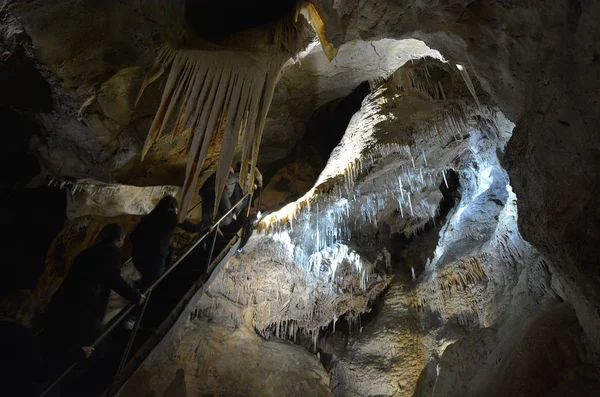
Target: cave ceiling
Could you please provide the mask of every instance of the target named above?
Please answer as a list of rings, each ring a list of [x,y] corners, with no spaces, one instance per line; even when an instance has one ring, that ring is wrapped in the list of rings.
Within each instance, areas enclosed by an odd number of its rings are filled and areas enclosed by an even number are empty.
[[[231,1],[185,0],[30,1],[6,0],[0,4],[0,106],[11,142],[5,168],[31,153],[38,159],[23,166],[24,183],[38,187],[51,181],[68,190],[67,224],[52,246],[37,298],[47,300],[59,282],[51,278],[66,271],[55,250],[62,249],[65,260],[87,244],[108,219],[121,219],[129,228],[165,193],[179,194],[184,209],[197,201],[196,184],[214,170],[221,184],[233,162],[253,163],[273,174],[285,160],[293,161],[287,177],[291,184],[308,167],[290,155],[309,133],[310,117],[367,82],[370,89],[325,163],[297,186],[293,203],[285,197],[262,218],[244,253],[233,257],[207,290],[196,295],[176,327],[130,381],[132,391],[138,381],[159,393],[182,376],[189,389],[200,362],[214,354],[197,346],[231,349],[246,339],[250,350],[273,349],[273,356],[300,355],[281,369],[278,381],[291,375],[319,395],[349,396],[536,395],[565,395],[574,378],[586,378],[600,356],[600,189],[600,120],[597,108],[600,83],[598,1],[562,0],[547,2],[436,0],[397,1],[389,0]],[[213,363],[217,369],[207,384],[215,390],[240,369],[227,360]],[[293,341],[322,356],[301,356],[295,346],[267,344],[272,339]],[[336,321],[343,317],[358,333],[335,334]],[[266,387],[261,380],[248,379],[258,391]],[[371,312],[380,317],[360,323]],[[224,395],[240,392],[233,385]]]
[[[164,42],[172,41],[173,31],[181,25],[157,19],[156,15],[169,12],[169,7],[152,3],[117,2],[109,7],[100,3],[90,4],[79,2],[22,3],[12,1],[7,18],[10,24],[5,31],[5,43],[27,50],[51,88],[52,110],[37,113],[45,135],[34,139],[32,145],[42,162],[44,172],[51,177],[94,178],[102,181],[143,185],[182,184],[187,156],[185,148],[187,137],[161,138],[151,149],[145,162],[140,161],[140,152],[160,103],[161,91],[166,83],[164,77],[147,87],[137,103],[136,99],[144,80]],[[312,28],[305,26],[306,38],[297,54],[290,54],[274,93],[263,136],[259,164],[264,167],[286,156],[305,131],[305,124],[313,110],[330,101],[347,95],[362,82],[386,77],[407,61],[435,52],[417,40],[379,40],[372,42],[358,40],[341,46],[332,62],[328,60]],[[209,47],[217,46],[221,51],[242,46],[231,37],[260,25],[261,18],[274,17],[260,13],[253,26],[240,25],[239,31],[218,31],[224,23],[205,24],[197,9],[206,5],[201,2],[190,2],[194,5],[186,12],[185,19],[191,35],[206,38],[197,42],[191,39],[183,46]],[[254,43],[263,37],[251,32],[244,43]],[[215,6],[217,16],[225,12]],[[48,96],[47,91],[37,94]]]

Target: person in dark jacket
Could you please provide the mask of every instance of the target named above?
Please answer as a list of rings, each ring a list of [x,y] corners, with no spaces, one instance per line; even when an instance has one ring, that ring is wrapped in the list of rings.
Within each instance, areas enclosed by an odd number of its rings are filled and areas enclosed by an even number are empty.
[[[237,251],[242,252],[244,247],[248,241],[252,234],[255,228],[258,221],[257,214],[251,214],[245,218],[243,223],[242,234],[240,238],[240,242],[239,242]]]
[[[202,222],[211,226],[214,220],[213,216],[216,197],[216,173],[213,173],[205,182],[200,189],[199,194],[202,198]],[[230,172],[226,181],[223,192],[219,201],[218,212],[222,215],[226,214],[237,201],[232,203],[232,197],[235,191],[236,187],[239,187],[239,174],[235,173],[231,168]],[[233,212],[232,212],[222,220],[220,225],[225,226],[231,223],[231,222],[235,217]]]
[[[236,166],[236,171],[233,175],[236,183],[233,192],[230,199],[232,204],[233,205],[243,198],[244,194],[240,184],[242,170],[241,163],[238,162]],[[262,175],[257,167],[253,167],[254,169],[254,178],[250,185],[253,193],[258,189],[262,189],[263,179]],[[235,214],[238,215],[250,205],[250,201],[251,197],[247,195],[244,199],[243,203],[238,206],[234,211]],[[248,171],[246,175],[246,180],[251,180],[252,176],[251,172],[252,168],[251,166],[248,166]]]
[[[144,303],[145,297],[127,283],[120,275],[120,270],[122,266],[121,251],[125,236],[123,228],[117,224],[110,224],[103,228],[100,235],[100,242],[78,254],[66,278],[54,295],[47,311],[47,317],[45,331],[46,346],[66,361],[76,361],[89,356],[93,350],[89,347],[100,333],[108,302],[111,289],[130,301],[139,304]]]
[[[202,232],[206,230],[205,225],[192,223],[187,221],[179,225],[177,220],[178,202],[173,196],[167,195],[161,199],[154,209],[147,215],[143,217],[131,235],[131,241],[133,245],[133,263],[142,275],[140,286],[142,291],[146,291],[160,276],[166,267],[170,266],[172,259],[173,251],[170,245],[176,226],[192,233]]]

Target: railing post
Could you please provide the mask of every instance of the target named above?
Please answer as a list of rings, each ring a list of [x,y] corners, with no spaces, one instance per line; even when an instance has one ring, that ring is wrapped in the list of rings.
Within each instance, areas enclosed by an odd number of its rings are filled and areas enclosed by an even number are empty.
[[[143,305],[140,313],[136,321],[133,329],[129,339],[121,361],[117,371],[115,377],[119,375],[126,363],[137,333],[141,324],[141,322],[152,293],[152,288],[146,293],[146,299]]]
[[[258,200],[257,207],[257,213],[260,212],[260,207],[261,203],[262,193],[263,187],[261,186],[260,188]]]
[[[254,191],[253,189],[252,193],[250,193],[249,201],[247,207],[248,207],[247,210],[246,218],[248,218],[251,208],[252,202]]]
[[[210,252],[207,264],[207,271],[210,266],[211,261],[218,233],[219,228],[217,227],[214,231],[214,236],[213,241]]]

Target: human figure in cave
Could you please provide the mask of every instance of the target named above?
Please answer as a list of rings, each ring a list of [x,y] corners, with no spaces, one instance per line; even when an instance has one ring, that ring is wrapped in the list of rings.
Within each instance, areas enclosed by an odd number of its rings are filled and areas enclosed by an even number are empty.
[[[177,226],[191,233],[205,232],[207,227],[203,224],[198,224],[186,221],[178,225],[177,213],[178,209],[178,202],[173,196],[167,195],[161,199],[154,209],[147,215],[143,217],[130,236],[133,247],[133,262],[142,275],[140,286],[141,290],[145,291],[158,279],[165,269],[170,266],[173,258],[173,250],[170,244]]]
[[[94,350],[90,346],[101,331],[111,289],[130,301],[139,304],[145,302],[145,297],[127,283],[120,275],[122,265],[121,250],[125,237],[125,230],[119,224],[109,224],[103,228],[100,234],[100,242],[78,254],[66,278],[59,289],[54,295],[48,308],[43,340],[48,354],[66,363],[81,360],[90,356]]]
[[[202,221],[206,224],[212,224],[213,218],[213,212],[215,204],[216,194],[216,173],[213,173],[202,186],[199,193],[202,198]],[[221,215],[226,214],[239,199],[232,203],[234,192],[236,188],[236,185],[239,186],[239,175],[235,173],[231,168],[219,203],[218,210]],[[220,225],[225,226],[230,224],[237,216],[234,210],[226,216],[221,222]]]
[[[237,163],[236,167],[236,171],[234,175],[237,180],[231,199],[231,202],[234,204],[238,202],[243,196],[243,191],[239,183],[242,170],[241,163]],[[263,181],[262,175],[257,167],[254,167],[254,178],[251,184],[250,184],[253,190],[262,189]],[[243,202],[236,210],[236,215],[238,215],[243,209],[247,208],[250,203],[250,197],[246,197]],[[251,166],[248,166],[247,178],[245,179],[250,180],[252,177],[252,170]]]

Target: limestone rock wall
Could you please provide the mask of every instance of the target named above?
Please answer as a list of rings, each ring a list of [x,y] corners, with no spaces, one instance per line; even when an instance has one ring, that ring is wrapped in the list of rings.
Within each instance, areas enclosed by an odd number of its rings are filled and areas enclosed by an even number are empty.
[[[250,331],[252,326],[266,337],[294,336],[299,328],[307,331],[311,346],[329,351],[334,395],[409,395],[414,388],[419,395],[467,395],[590,392],[594,382],[576,386],[573,378],[591,378],[589,362],[598,362],[600,355],[599,186],[596,182],[600,171],[597,97],[600,90],[598,2],[579,0],[536,1],[465,1],[461,0],[365,1],[312,0],[324,21],[327,39],[340,48],[339,61],[354,66],[350,46],[373,55],[384,72],[371,68],[368,76],[383,77],[401,60],[383,61],[379,49],[393,50],[402,38],[419,39],[473,76],[478,103],[465,104],[470,94],[451,77],[439,79],[438,89],[421,83],[430,77],[422,71],[395,76],[386,83],[398,90],[383,92],[355,120],[354,133],[369,131],[359,148],[357,156],[368,154],[369,144],[420,144],[438,172],[450,165],[459,172],[464,190],[463,201],[444,226],[434,255],[416,282],[395,280],[386,292],[379,317],[344,344],[333,338],[334,348],[327,350],[328,337],[318,338],[315,330],[327,326],[343,313],[355,319],[390,282],[389,269],[378,233],[382,221],[394,232],[418,233],[434,215],[441,175],[415,194],[422,206],[413,215],[412,200],[396,204],[380,194],[369,201],[366,195],[386,189],[386,175],[416,159],[406,153],[382,160],[363,181],[361,193],[365,211],[356,211],[352,220],[368,225],[353,235],[353,245],[322,251],[320,230],[310,223],[319,213],[318,205],[307,211],[302,222],[310,227],[274,239],[256,237],[207,293],[193,303],[200,313],[222,324],[209,326],[199,319],[195,327],[206,330],[207,340],[196,345],[193,329],[168,341],[174,345],[155,355],[151,378],[157,380],[148,393],[171,395],[185,386],[188,392],[202,389],[189,381],[200,379],[195,365],[210,356],[218,370],[205,383],[224,396],[242,392],[233,385],[215,386],[240,369],[210,350],[208,346],[236,346],[223,327],[233,325],[250,346],[277,346],[272,354],[279,357],[295,347],[263,341]],[[8,54],[35,64],[34,72],[48,82],[51,94],[44,85],[32,85],[47,99],[27,110],[44,129],[31,143],[45,169],[74,176],[152,184],[179,184],[185,160],[184,138],[158,141],[151,166],[136,159],[158,104],[160,84],[148,91],[139,107],[133,108],[135,96],[160,42],[181,33],[171,2],[122,1],[105,4],[76,1],[3,1],[1,5],[0,46],[3,63],[15,69]],[[290,74],[275,95],[271,134],[264,137],[274,145],[266,159],[282,157],[297,137],[277,132],[302,130],[302,116],[324,99],[340,94],[365,75],[341,72],[341,63],[323,64],[312,46],[301,57],[309,67],[302,71],[302,59],[288,68]],[[41,295],[46,295],[55,275],[63,275],[73,254],[91,242],[105,219],[83,218],[71,222],[54,244]],[[435,145],[413,126],[423,126],[446,93],[464,104],[444,112],[469,131]],[[312,368],[295,382],[328,396],[330,392],[315,359],[305,353],[268,386],[292,395],[308,389],[293,389],[284,380],[299,367]],[[330,181],[356,182],[352,153],[341,146],[318,185],[343,187]],[[508,120],[484,113],[496,107],[517,125],[504,153],[505,135],[495,136],[485,150],[475,141]],[[180,358],[179,344],[204,347],[190,360]],[[305,237],[304,261],[295,267],[297,240]],[[401,86],[416,96],[403,105]],[[384,133],[402,125],[404,129],[386,139]],[[497,167],[496,149],[509,178]],[[411,221],[397,214],[410,208]],[[557,345],[541,355],[543,343]],[[360,263],[355,254],[362,249],[366,254]],[[258,371],[248,382],[262,382]],[[318,92],[305,101],[304,90]],[[505,189],[510,182],[518,199]],[[349,277],[336,280],[336,270]],[[247,357],[263,357],[260,349]],[[65,259],[54,267],[54,257]]]
[[[533,320],[566,299],[564,287],[548,261],[522,238],[517,228],[517,200],[498,158],[510,134],[511,123],[499,114],[466,105],[465,123],[454,127],[451,120],[460,120],[460,111],[435,119],[427,102],[441,107],[454,96],[463,98],[465,90],[442,65],[439,70],[430,65],[431,81],[442,82],[447,99],[433,99],[429,86],[416,84],[421,68],[406,67],[366,99],[360,112],[355,116],[319,181],[324,184],[342,174],[343,190],[332,188],[271,234],[255,234],[241,252],[224,264],[205,291],[196,296],[176,326],[129,383],[151,368],[173,373],[188,361],[172,351],[199,337],[190,330],[204,331],[206,319],[241,333],[252,329],[266,340],[293,341],[318,356],[331,378],[330,388],[334,396],[382,396],[475,395],[501,379],[510,384],[518,378],[502,369],[511,365]],[[451,166],[458,175],[460,200],[450,211],[440,229],[436,248],[415,280],[396,270],[403,264],[391,262],[384,230],[418,235],[420,229],[436,215],[426,209],[439,204],[441,194],[437,183],[424,184],[394,191],[390,177],[405,176],[414,161],[416,170]],[[401,140],[424,149],[419,157],[381,149],[363,174],[344,167],[368,145]],[[567,325],[570,341],[564,356],[574,359],[565,367],[568,372],[588,369],[589,359],[572,316]],[[408,128],[430,117],[449,130],[449,136],[431,134],[429,129]],[[359,132],[370,131],[367,142],[357,149],[353,144]],[[453,361],[453,353],[465,357],[461,349],[473,350],[466,363]],[[206,367],[195,377],[210,386]],[[413,114],[409,121],[395,122],[406,112]],[[328,236],[330,230],[338,239],[331,246]],[[444,185],[445,173],[437,173],[438,183]],[[222,360],[217,352],[206,360]],[[410,194],[413,199],[400,202],[402,196]],[[414,91],[402,91],[399,87],[413,87]],[[516,386],[515,393],[527,390]],[[536,371],[532,363],[526,371]],[[344,230],[350,234],[334,234]]]
[[[524,332],[538,314],[556,306],[561,300],[562,288],[555,275],[550,272],[547,261],[531,246],[523,240],[517,229],[516,198],[506,183],[506,177],[496,161],[487,190],[468,188],[480,186],[486,178],[484,166],[480,164],[480,174],[461,173],[462,199],[451,213],[441,232],[435,254],[419,277],[412,281],[396,277],[384,295],[377,316],[359,332],[350,335],[344,348],[331,348],[326,339],[336,337],[329,334],[321,344],[323,349],[333,356],[327,369],[331,372],[334,396],[400,395],[413,396],[442,395],[446,396],[481,395],[482,384],[487,386],[503,377],[505,384],[516,384],[515,373],[500,374],[501,368],[510,362]],[[454,361],[446,367],[441,363],[457,349],[455,343],[471,355]],[[584,351],[580,335],[573,332],[574,343]],[[518,394],[526,390],[523,385],[514,386],[513,392]],[[431,365],[440,369],[428,374]],[[582,355],[581,362],[588,362]],[[535,370],[532,362],[529,370]]]
[[[267,396],[279,397],[288,396],[301,396],[330,397],[329,377],[317,359],[301,347],[285,342],[277,341],[269,342],[262,339],[251,329],[242,327],[235,330],[207,320],[198,320],[179,329],[166,346],[162,345],[150,358],[149,363],[141,366],[123,388],[118,395],[122,397],[146,395],[151,396],[176,397],[211,396],[217,397],[236,396],[260,397]]]
[[[326,103],[335,99],[344,97],[364,81],[375,82],[388,77],[406,62],[428,56],[437,56],[437,51],[428,47],[420,40],[391,40],[384,39],[371,41],[355,40],[341,46],[335,58],[330,62],[326,57],[319,42],[315,41],[293,59],[284,70],[282,77],[277,86],[266,125],[262,143],[260,165],[267,166],[289,154],[294,145],[307,133],[307,123],[313,111]]]
[[[242,252],[230,259],[195,305],[198,316],[210,318],[220,323],[236,327],[244,325],[252,327],[263,337],[269,339],[274,337],[296,341],[300,335],[313,339],[312,348],[316,348],[316,341],[320,330],[336,318],[346,315],[352,318],[367,310],[371,303],[386,287],[390,280],[384,272],[375,272],[375,265],[369,273],[363,287],[361,279],[362,273],[348,264],[340,268],[334,279],[326,272],[305,269],[294,261],[293,246],[289,237],[284,235],[274,239],[254,235]]]
[[[427,390],[423,387],[417,395],[452,396],[464,396],[542,395],[546,396],[575,395],[590,396],[596,394],[600,389],[600,385],[595,377],[593,367],[590,363],[581,338],[583,332],[572,307],[567,302],[548,308],[542,308],[538,314],[526,320],[520,319],[521,323],[511,322],[501,327],[484,328],[469,335],[448,347],[437,364],[439,375],[437,382]]]
[[[416,1],[383,1],[343,2],[331,0],[316,0],[315,4],[326,20],[328,38],[336,46],[354,39],[392,38],[414,37],[422,40],[452,62],[464,65],[481,83],[483,89],[490,94],[505,115],[516,123],[515,135],[508,145],[507,157],[503,160],[519,199],[520,218],[519,227],[525,238],[547,256],[558,274],[587,334],[587,341],[597,359],[600,352],[600,331],[598,262],[600,242],[600,225],[596,214],[600,204],[598,185],[589,183],[598,179],[600,167],[597,161],[600,144],[597,132],[598,114],[595,110],[600,82],[597,60],[599,29],[594,17],[600,12],[600,3],[593,1],[563,0],[554,2]]]

